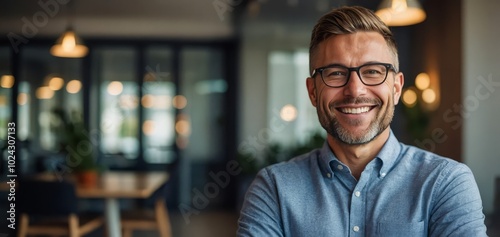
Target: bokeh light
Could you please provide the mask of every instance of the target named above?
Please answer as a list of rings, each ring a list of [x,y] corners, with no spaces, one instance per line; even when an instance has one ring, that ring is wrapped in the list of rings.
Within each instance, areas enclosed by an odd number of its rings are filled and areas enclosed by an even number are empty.
[[[402,97],[403,102],[406,106],[411,108],[411,107],[415,106],[415,105],[417,101],[417,93],[412,88],[408,88],[403,94],[403,99]]]
[[[35,93],[36,98],[41,99],[51,99],[53,96],[55,91],[51,90],[48,86],[38,87]]]
[[[186,107],[187,105],[187,100],[185,96],[181,95],[177,95],[173,97],[172,102],[173,106],[177,109],[182,109]]]
[[[56,91],[60,90],[64,85],[64,80],[60,77],[52,77],[49,81],[48,86],[51,90]]]
[[[145,120],[142,127],[143,132],[146,136],[150,136],[154,134],[155,130],[155,122],[152,120]]]
[[[71,94],[75,94],[79,92],[80,91],[82,87],[82,83],[78,80],[72,80],[68,82],[66,86],[66,91]]]
[[[150,94],[146,94],[145,96],[144,94],[141,100],[141,103],[143,107],[148,108],[152,108],[154,104],[154,96]]]
[[[437,97],[435,91],[432,89],[425,89],[422,93],[422,100],[426,103],[431,104],[435,102]]]
[[[428,74],[426,73],[421,73],[419,74],[418,74],[415,80],[415,85],[418,89],[423,90],[428,89],[430,85],[430,78]]]
[[[121,82],[117,81],[113,81],[108,84],[107,91],[110,95],[114,95],[115,96],[121,94],[123,90],[123,84]]]
[[[295,120],[297,117],[297,110],[295,106],[288,104],[284,106],[283,106],[280,111],[280,116],[282,120],[289,122]]]
[[[20,106],[27,104],[27,103],[29,100],[29,95],[26,93],[19,93],[17,99],[17,101],[18,105],[22,105]]]
[[[8,89],[13,87],[15,79],[14,78],[12,75],[2,75],[2,77],[0,79],[0,86]]]

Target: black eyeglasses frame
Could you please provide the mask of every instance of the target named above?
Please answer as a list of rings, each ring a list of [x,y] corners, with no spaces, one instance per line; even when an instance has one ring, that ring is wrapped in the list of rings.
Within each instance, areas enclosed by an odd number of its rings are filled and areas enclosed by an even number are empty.
[[[317,68],[312,71],[311,79],[312,78],[313,78],[319,73],[324,84],[329,87],[334,88],[340,88],[344,86],[349,82],[352,70],[353,71],[355,71],[363,84],[367,86],[377,86],[385,82],[387,78],[389,71],[394,71],[392,72],[398,73],[398,72],[393,65],[389,63],[374,62],[372,63],[368,63],[361,65],[357,67],[347,67],[343,65],[339,64],[333,64],[322,67]],[[363,80],[360,74],[359,69],[366,66],[370,66],[371,65],[381,65],[385,67],[386,69],[386,74],[384,80],[383,79],[380,83],[374,84],[366,84]],[[334,67],[339,67],[344,68],[348,70],[347,78],[344,84],[339,86],[334,86],[328,85],[325,81],[323,77],[323,70],[328,69],[326,68],[331,68]]]

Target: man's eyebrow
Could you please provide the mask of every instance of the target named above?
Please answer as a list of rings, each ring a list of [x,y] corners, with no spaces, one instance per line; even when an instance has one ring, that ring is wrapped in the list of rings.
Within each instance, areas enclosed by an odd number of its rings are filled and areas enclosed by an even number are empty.
[[[316,68],[317,69],[329,67],[334,66],[340,66],[348,68],[352,68],[344,64],[340,63],[332,63],[330,64]],[[379,63],[383,63],[385,62],[377,61],[367,61],[369,62],[364,62],[364,63],[357,66],[355,67],[365,66],[363,65],[372,64]]]

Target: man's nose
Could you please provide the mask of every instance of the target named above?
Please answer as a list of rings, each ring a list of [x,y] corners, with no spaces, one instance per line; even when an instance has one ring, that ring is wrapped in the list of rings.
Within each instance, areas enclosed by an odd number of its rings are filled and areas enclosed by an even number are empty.
[[[361,80],[361,79],[356,71],[351,71],[350,75],[349,76],[347,84],[344,87],[344,95],[354,97],[358,97],[365,94],[366,92],[366,87]]]

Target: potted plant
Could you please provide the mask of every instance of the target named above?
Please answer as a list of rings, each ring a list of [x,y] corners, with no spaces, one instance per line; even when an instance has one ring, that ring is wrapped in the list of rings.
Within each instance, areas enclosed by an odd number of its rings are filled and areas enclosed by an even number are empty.
[[[60,120],[58,134],[59,142],[61,146],[61,150],[65,153],[67,166],[73,171],[78,181],[82,186],[89,187],[96,185],[98,175],[102,168],[97,162],[94,155],[94,147],[90,139],[87,135],[85,126],[81,118],[82,116],[75,112],[70,116],[66,116],[66,113],[61,108],[57,108],[52,111]]]

